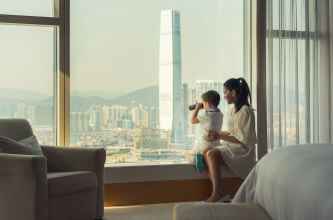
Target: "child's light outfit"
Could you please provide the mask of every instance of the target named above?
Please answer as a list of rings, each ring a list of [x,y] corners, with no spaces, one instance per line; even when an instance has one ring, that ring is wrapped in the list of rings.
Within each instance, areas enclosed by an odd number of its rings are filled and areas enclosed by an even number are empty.
[[[211,108],[207,109],[201,109],[199,112],[197,117],[199,121],[199,125],[197,128],[196,137],[194,145],[194,149],[195,153],[203,153],[203,152],[206,148],[210,148],[215,147],[220,145],[220,141],[219,140],[213,141],[207,141],[206,138],[208,134],[209,131],[213,131],[220,132],[222,127],[223,119],[223,113],[217,108]]]

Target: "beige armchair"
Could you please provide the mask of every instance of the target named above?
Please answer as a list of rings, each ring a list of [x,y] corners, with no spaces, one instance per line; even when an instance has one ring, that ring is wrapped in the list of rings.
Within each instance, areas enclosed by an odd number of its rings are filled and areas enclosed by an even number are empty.
[[[40,156],[20,155],[8,154],[0,153],[0,219],[23,220],[85,220],[102,219],[104,211],[103,198],[103,186],[104,166],[106,154],[104,149],[94,149],[41,146],[45,157]],[[18,141],[33,135],[32,129],[26,120],[12,119],[0,119],[0,136],[5,136]]]

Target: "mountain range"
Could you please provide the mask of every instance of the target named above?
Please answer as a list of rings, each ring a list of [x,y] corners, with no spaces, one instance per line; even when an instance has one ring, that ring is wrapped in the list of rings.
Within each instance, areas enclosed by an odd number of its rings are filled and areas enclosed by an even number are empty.
[[[108,98],[104,97],[96,96],[83,95],[79,95],[76,92],[71,98],[71,111],[78,112],[82,112],[88,110],[89,107],[93,105],[116,105],[131,106],[137,104],[141,104],[145,106],[158,107],[158,86],[152,86],[136,90],[123,95]],[[20,103],[24,103],[34,105],[38,107],[47,107],[52,108],[53,104],[53,98],[47,96],[39,93],[24,90],[8,89],[0,89],[0,103],[7,106],[11,105],[15,105]],[[1,109],[5,109],[0,107],[0,117],[1,115]]]
[[[95,105],[116,105],[131,106],[139,104],[146,106],[158,108],[159,99],[158,96],[158,86],[151,86],[132,91],[126,94],[108,98],[108,97],[95,96],[83,95],[79,95],[76,92],[71,98],[71,111],[76,112],[83,112],[89,109],[90,106]],[[40,108],[46,109],[50,109],[51,112],[53,108],[53,98],[43,94],[38,93],[25,90],[7,89],[0,89],[0,118],[3,114],[3,110],[7,114],[15,109],[17,104],[24,103],[34,105]],[[289,106],[293,106],[296,102],[292,99],[288,99],[286,104]],[[305,98],[302,94],[299,101],[301,105],[305,103]],[[294,94],[294,90],[288,90],[286,94]],[[274,98],[277,100],[278,96]],[[278,109],[273,109],[276,111]]]

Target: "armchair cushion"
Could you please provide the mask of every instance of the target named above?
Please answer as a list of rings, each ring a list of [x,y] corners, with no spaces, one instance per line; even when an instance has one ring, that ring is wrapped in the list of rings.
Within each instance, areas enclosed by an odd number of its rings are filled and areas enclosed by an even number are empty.
[[[79,172],[57,172],[49,173],[47,174],[48,184],[48,192],[49,196],[53,197],[56,196],[62,196],[75,193],[81,192],[86,190],[95,189],[96,189],[97,185],[97,181],[96,176],[93,172],[81,171],[77,171]]]
[[[13,154],[32,155],[36,155],[41,156],[42,154],[42,152],[38,153],[38,150],[33,148],[28,145],[30,144],[26,144],[27,140],[20,141],[16,141],[12,139],[5,137],[0,137],[0,150],[2,153]]]
[[[2,136],[10,138],[17,141],[20,140],[30,137],[34,135],[31,127],[28,121],[24,119],[0,119],[0,136]]]
[[[26,146],[31,148],[33,152],[34,155],[38,155],[43,156],[43,153],[40,145],[39,144],[37,139],[34,135],[19,141],[19,143],[20,143]]]

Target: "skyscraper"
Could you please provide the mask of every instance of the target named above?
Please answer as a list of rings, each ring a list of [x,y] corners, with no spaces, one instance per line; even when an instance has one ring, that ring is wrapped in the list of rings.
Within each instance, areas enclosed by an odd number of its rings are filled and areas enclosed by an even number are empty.
[[[184,111],[182,101],[182,87],[181,64],[181,46],[180,23],[180,13],[174,10],[169,9],[167,10],[162,10],[161,15],[160,37],[159,60],[159,119],[160,129],[167,130],[171,130],[171,142],[176,143],[184,143],[184,132],[185,128],[184,123]]]

